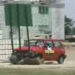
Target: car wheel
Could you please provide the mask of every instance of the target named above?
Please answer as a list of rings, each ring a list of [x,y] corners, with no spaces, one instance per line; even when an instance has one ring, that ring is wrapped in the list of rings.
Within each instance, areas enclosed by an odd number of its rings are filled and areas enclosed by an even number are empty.
[[[62,56],[60,56],[58,60],[58,64],[63,64],[64,62],[64,57]]]
[[[13,64],[17,64],[19,61],[18,57],[16,55],[12,54],[10,58],[10,62]]]

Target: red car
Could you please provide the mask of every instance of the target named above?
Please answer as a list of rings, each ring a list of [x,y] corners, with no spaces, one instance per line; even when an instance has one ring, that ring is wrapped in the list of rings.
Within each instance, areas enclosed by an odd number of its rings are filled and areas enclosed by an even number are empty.
[[[64,46],[62,44],[60,40],[46,39],[39,39],[35,40],[30,40],[29,45],[30,43],[30,47],[28,47],[28,41],[25,41],[24,46],[23,46],[20,48],[13,49],[16,51],[11,55],[10,59],[11,63],[16,64],[23,60],[24,61],[27,59],[31,61],[35,60],[35,62],[36,60],[38,64],[40,64],[44,62],[45,60],[48,61],[46,60],[51,61],[56,61],[60,64],[63,64],[64,62],[64,60],[66,57]]]

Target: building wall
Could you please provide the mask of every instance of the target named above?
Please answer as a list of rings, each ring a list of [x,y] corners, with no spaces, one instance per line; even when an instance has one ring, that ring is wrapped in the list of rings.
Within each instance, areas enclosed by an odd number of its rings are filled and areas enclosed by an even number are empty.
[[[49,29],[45,28],[45,30],[50,31],[51,31],[51,12],[50,14],[51,11],[49,7],[49,13],[47,14],[41,14],[39,13],[39,9],[38,8],[40,7],[36,6],[32,6],[31,9],[32,13],[32,17],[33,25],[32,27],[29,27],[30,38],[31,38],[36,35],[40,35],[45,33],[43,31],[42,34],[39,30],[39,25],[45,25],[46,26],[47,24],[48,28]],[[2,10],[0,11],[3,11],[3,20],[2,24],[3,34],[3,39],[9,39],[10,38],[9,34],[10,30],[10,27],[6,25],[5,24],[5,20],[4,16],[5,18],[4,11],[4,6],[1,7]],[[22,26],[20,27],[21,29],[21,38],[23,39],[27,38],[26,33],[26,27]],[[13,32],[14,38],[18,38],[18,28],[15,26],[13,26]],[[42,26],[42,28],[43,28],[43,27]]]
[[[64,40],[65,39],[65,35],[64,30],[65,32],[64,27],[64,18],[65,12],[64,14],[65,3],[64,5],[65,1],[63,0],[56,0],[55,6],[52,7],[52,38],[55,39],[60,39]]]
[[[39,25],[41,25],[50,26],[48,28],[44,28],[48,31],[51,31],[51,12],[50,14],[51,11],[49,7],[49,13],[47,14],[40,14],[38,8],[38,6],[32,6],[32,16],[33,26],[31,27],[29,27],[30,38],[32,38],[36,35],[43,35],[44,33],[45,32],[40,32],[39,29]],[[23,26],[22,28],[24,28]],[[42,26],[42,28],[43,28],[43,27]],[[25,37],[25,36],[24,35],[24,37]]]
[[[47,30],[51,30],[49,31],[52,32],[52,38],[64,39],[64,6],[61,8],[57,7],[59,8],[54,7],[50,7],[49,10],[49,14],[44,14],[46,15],[39,14],[38,7],[39,6],[32,6],[32,13],[33,27],[29,27],[30,35],[32,35],[31,38],[32,36],[38,34],[36,35],[44,34],[42,31],[42,34],[39,30],[39,25],[49,25],[49,29],[45,29]],[[4,7],[1,3],[0,10],[0,14],[2,17],[0,19],[2,21],[0,21],[3,31],[3,37],[4,39],[8,39],[9,37],[9,35],[10,27],[6,26],[5,24],[5,20],[4,16],[5,18],[4,11]],[[21,36],[23,39],[26,38],[26,28],[21,26]],[[14,38],[18,38],[18,32],[16,31],[18,31],[17,27],[13,27],[14,34]],[[64,0],[59,0],[61,1],[57,0],[56,0],[56,4],[64,4]],[[62,36],[61,34],[62,32]]]

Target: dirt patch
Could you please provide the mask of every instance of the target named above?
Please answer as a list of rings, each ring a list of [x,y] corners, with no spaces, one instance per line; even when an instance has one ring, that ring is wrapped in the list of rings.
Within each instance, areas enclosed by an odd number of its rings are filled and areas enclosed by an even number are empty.
[[[75,57],[74,59],[75,55],[75,47],[66,48],[65,46],[66,54],[67,56],[66,61],[75,61]]]

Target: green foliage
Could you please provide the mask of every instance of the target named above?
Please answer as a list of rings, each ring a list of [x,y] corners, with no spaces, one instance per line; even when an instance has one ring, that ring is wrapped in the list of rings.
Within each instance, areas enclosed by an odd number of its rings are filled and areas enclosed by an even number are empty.
[[[71,31],[72,31],[70,27],[68,26],[66,26],[65,29],[65,34],[67,35],[71,35]]]
[[[71,22],[72,21],[69,17],[68,19],[65,15],[65,22]]]
[[[75,35],[75,26],[73,29],[73,35]]]
[[[68,18],[65,16],[65,35],[71,35],[72,33],[72,29],[69,27],[72,26],[72,19]]]
[[[65,26],[68,26],[66,25],[71,26],[72,26],[72,22],[71,24],[72,20],[73,19],[67,18],[65,15]]]

